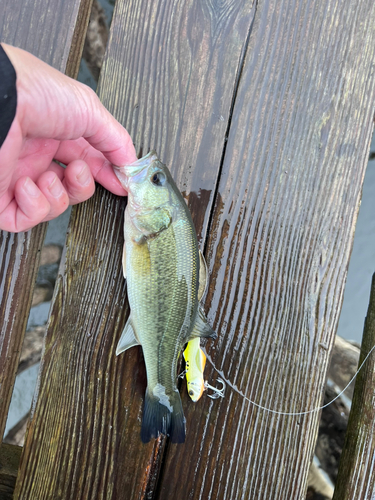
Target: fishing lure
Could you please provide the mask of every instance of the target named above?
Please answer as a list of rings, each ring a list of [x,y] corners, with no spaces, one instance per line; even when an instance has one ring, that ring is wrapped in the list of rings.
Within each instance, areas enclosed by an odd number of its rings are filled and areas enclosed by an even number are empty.
[[[201,397],[204,391],[212,390],[212,394],[206,393],[210,398],[215,399],[220,397],[224,397],[225,384],[221,378],[217,379],[222,385],[221,389],[209,385],[207,381],[205,381],[203,375],[206,363],[206,356],[200,346],[200,340],[198,336],[189,342],[183,354],[185,361],[185,371],[180,376],[186,376],[187,388],[188,393],[193,402],[197,402]]]

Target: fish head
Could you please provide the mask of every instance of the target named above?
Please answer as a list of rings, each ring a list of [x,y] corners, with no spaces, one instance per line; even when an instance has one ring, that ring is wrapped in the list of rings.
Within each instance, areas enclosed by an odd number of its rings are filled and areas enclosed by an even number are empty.
[[[197,402],[201,397],[204,391],[204,382],[203,378],[197,377],[187,381],[187,390],[190,397],[193,402]]]
[[[174,190],[174,182],[168,169],[164,164],[160,162],[155,151],[151,151],[148,155],[138,160],[132,164],[118,167],[114,166],[115,173],[126,191],[128,191],[128,204],[135,213],[144,212],[149,213],[154,210],[157,210],[171,203],[171,194]]]

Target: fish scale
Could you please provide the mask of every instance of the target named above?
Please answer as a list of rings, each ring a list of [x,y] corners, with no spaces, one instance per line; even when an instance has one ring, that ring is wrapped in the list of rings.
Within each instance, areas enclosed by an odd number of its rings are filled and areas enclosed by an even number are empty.
[[[125,214],[124,233],[125,238],[123,259],[124,275],[127,279],[128,297],[131,313],[116,350],[117,355],[136,344],[142,345],[147,375],[147,387],[142,420],[141,439],[146,442],[162,433],[170,436],[172,442],[183,442],[185,438],[185,421],[180,397],[177,387],[177,363],[182,348],[192,337],[201,336],[209,337],[215,335],[199,306],[199,290],[204,289],[199,281],[200,267],[204,268],[204,281],[206,277],[206,265],[199,250],[194,226],[188,209],[166,166],[158,160],[156,153],[152,152],[132,165],[114,168],[117,176],[128,193],[128,202]]]
[[[170,366],[176,362],[177,355],[181,349],[185,339],[176,339],[175,343],[169,342],[170,336],[177,331],[181,332],[183,321],[180,310],[184,311],[188,308],[187,297],[177,279],[177,261],[178,257],[174,240],[173,228],[171,226],[161,234],[158,239],[152,240],[146,244],[149,253],[150,265],[146,274],[141,264],[141,272],[137,273],[137,264],[140,259],[137,254],[141,253],[141,262],[143,250],[137,252],[138,248],[130,244],[128,253],[130,266],[135,270],[128,275],[129,303],[137,304],[132,309],[133,326],[138,333],[139,340],[143,348],[147,370],[148,385],[151,390],[158,382],[170,389],[175,387],[175,382],[171,375],[170,371],[163,370],[164,365]],[[150,357],[156,358],[157,363],[151,362]],[[190,319],[194,311],[190,305]],[[158,352],[155,353],[155,342],[158,346]],[[161,250],[153,249],[156,244]]]

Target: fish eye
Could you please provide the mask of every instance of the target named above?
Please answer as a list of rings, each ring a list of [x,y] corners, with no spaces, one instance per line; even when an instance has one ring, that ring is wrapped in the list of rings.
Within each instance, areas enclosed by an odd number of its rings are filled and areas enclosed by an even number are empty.
[[[151,181],[154,185],[158,186],[162,186],[165,184],[166,178],[163,172],[156,172],[152,175],[151,180]]]

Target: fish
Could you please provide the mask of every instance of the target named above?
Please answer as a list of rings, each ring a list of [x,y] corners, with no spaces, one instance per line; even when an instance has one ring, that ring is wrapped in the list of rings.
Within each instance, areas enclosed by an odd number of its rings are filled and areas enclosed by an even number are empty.
[[[200,347],[200,338],[196,337],[188,343],[186,348],[183,353],[185,364],[187,387],[188,394],[193,402],[197,402],[201,397],[205,389],[205,383],[203,374],[206,363],[206,357],[203,351]]]
[[[189,210],[168,169],[159,159],[155,150],[130,165],[116,166],[114,170],[123,187],[129,193],[124,220],[124,245],[122,263],[124,276],[127,281],[127,293],[130,309],[130,314],[117,346],[117,355],[136,345],[142,346],[147,376],[147,385],[144,402],[141,429],[141,441],[146,443],[162,434],[169,436],[172,443],[184,443],[186,434],[186,423],[177,384],[177,364],[183,346],[195,337],[215,338],[216,334],[208,322],[200,302],[207,285],[207,265],[198,246],[196,231]]]

